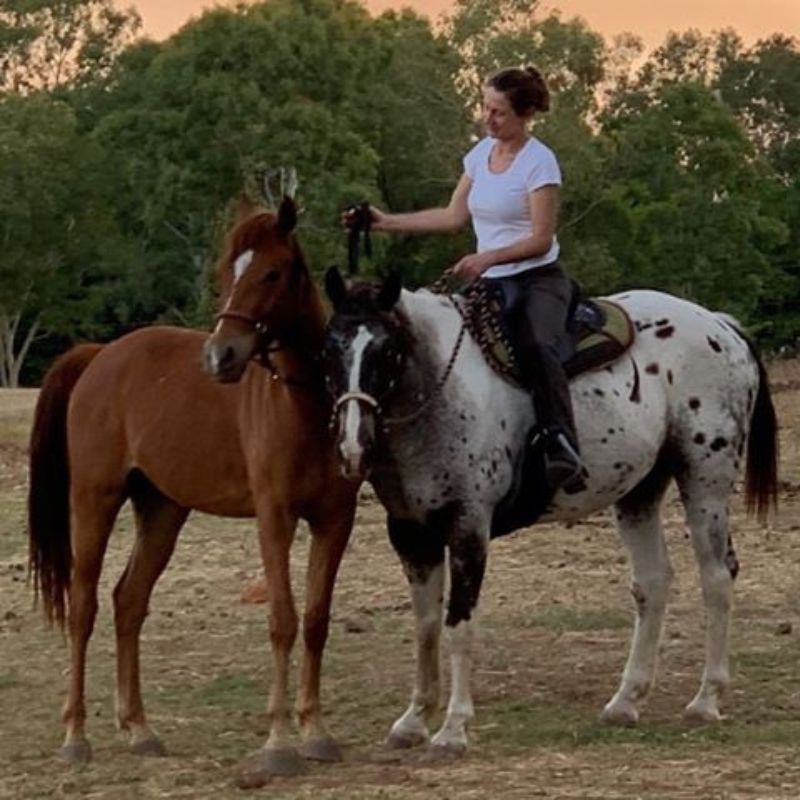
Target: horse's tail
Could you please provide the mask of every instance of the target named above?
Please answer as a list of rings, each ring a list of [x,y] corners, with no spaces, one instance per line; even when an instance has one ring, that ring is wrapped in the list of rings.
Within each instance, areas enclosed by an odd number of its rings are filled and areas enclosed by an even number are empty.
[[[760,522],[765,522],[770,510],[776,510],[778,503],[778,467],[779,447],[777,418],[771,396],[766,368],[753,341],[744,333],[736,320],[724,314],[719,314],[721,318],[735,329],[738,335],[746,342],[757,365],[759,383],[750,422],[750,426],[747,444],[747,455],[745,481],[745,496],[747,512],[751,514],[755,512]]]
[[[75,346],[56,361],[45,376],[35,409],[29,451],[28,532],[29,540],[29,573],[33,578],[35,601],[42,594],[45,616],[50,623],[57,622],[63,629],[65,618],[65,596],[69,586],[71,570],[70,510],[69,502],[70,481],[66,426],[68,404],[73,390],[84,371],[103,346],[95,343]]]
[[[777,418],[771,396],[767,373],[762,360],[749,341],[758,366],[759,384],[752,414],[747,446],[747,456],[745,486],[746,505],[748,513],[756,512],[759,520],[764,523],[770,510],[776,510],[778,503],[778,462],[779,450]]]

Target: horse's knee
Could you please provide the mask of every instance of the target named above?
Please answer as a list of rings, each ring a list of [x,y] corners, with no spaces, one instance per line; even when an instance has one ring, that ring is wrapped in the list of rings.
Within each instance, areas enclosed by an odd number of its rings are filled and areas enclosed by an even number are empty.
[[[664,570],[646,577],[638,576],[631,582],[630,590],[638,615],[643,616],[650,612],[661,612],[666,606],[671,585],[673,580],[674,572],[671,566],[667,564]]]
[[[291,650],[297,637],[298,627],[298,622],[296,613],[292,610],[290,612],[277,610],[272,607],[270,618],[270,638],[273,648]]]
[[[469,622],[478,601],[486,564],[488,543],[481,535],[471,533],[457,537],[450,543],[450,564],[451,578],[450,595],[446,620],[446,625],[451,628],[455,628],[462,622]]]
[[[316,652],[323,652],[328,637],[330,617],[329,614],[325,614],[313,612],[305,613],[303,624],[303,633],[305,646],[309,651]]]

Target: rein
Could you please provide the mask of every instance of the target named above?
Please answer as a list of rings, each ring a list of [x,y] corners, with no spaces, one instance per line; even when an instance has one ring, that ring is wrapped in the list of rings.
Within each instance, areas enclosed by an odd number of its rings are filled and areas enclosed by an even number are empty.
[[[408,414],[395,417],[384,417],[383,422],[388,425],[401,425],[417,419],[432,403],[442,391],[452,371],[465,335],[467,327],[462,315],[462,323],[452,352],[449,360],[439,380],[427,398],[413,411]],[[459,307],[454,303],[457,309]]]

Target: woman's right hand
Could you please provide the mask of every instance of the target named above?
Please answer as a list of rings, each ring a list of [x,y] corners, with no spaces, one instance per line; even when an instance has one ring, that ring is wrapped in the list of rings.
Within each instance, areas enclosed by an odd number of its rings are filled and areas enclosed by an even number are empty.
[[[372,230],[380,231],[384,231],[388,230],[387,219],[389,215],[370,204],[369,208],[371,220],[371,226]],[[342,225],[348,229],[352,226],[359,208],[352,206],[342,212],[341,219]]]

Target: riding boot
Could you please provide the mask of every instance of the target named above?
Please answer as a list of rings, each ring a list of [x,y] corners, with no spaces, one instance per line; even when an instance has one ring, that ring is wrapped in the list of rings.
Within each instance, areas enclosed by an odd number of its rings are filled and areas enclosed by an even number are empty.
[[[536,420],[531,445],[542,448],[545,461],[545,469],[549,485],[554,489],[562,488],[570,494],[585,487],[584,479],[588,474],[580,456],[577,436],[567,378],[556,355],[547,347],[537,347],[536,357],[531,363],[536,365],[530,371],[536,374],[531,376],[532,380],[529,384]]]
[[[570,440],[569,436],[557,425],[542,425],[537,423],[534,427],[530,443],[532,449],[542,449],[545,465],[545,471],[548,484],[552,489],[562,488],[569,493],[578,491],[585,487],[585,478],[588,474],[577,449]]]

